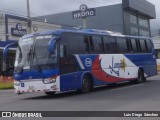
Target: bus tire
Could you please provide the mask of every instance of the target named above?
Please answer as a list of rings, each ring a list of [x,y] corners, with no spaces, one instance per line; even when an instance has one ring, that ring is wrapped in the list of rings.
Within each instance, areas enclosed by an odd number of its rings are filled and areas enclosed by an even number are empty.
[[[138,74],[137,84],[138,83],[143,83],[145,80],[143,69],[139,69]]]
[[[90,92],[93,88],[93,82],[90,75],[85,75],[83,78],[82,82],[82,86],[81,91],[82,93],[86,93]]]
[[[55,94],[55,92],[45,92],[46,95],[50,96],[54,96]]]

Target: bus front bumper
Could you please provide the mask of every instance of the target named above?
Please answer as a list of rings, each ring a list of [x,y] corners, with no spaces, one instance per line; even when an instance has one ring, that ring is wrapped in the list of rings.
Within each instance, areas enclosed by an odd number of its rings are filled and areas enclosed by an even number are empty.
[[[41,79],[36,79],[26,80],[16,81],[15,79],[14,83],[15,93],[19,93],[32,92],[50,92],[54,91],[55,92],[60,91],[60,80],[58,76],[55,81],[56,82],[51,83],[47,83],[46,81],[46,83]],[[47,82],[47,79],[46,80]]]

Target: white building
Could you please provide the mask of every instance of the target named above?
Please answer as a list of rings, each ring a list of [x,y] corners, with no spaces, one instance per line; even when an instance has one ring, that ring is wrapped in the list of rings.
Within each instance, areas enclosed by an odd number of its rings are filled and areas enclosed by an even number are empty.
[[[0,71],[6,69],[6,65],[3,61],[3,48],[8,44],[18,42],[19,39],[24,35],[29,33],[30,29],[31,29],[31,33],[41,32],[49,30],[60,29],[61,27],[60,25],[50,24],[47,23],[46,20],[42,21],[32,21],[31,24],[31,28],[29,28],[28,25],[28,19],[23,17],[18,16],[10,15],[4,13],[0,13]],[[15,53],[16,48],[11,48],[10,52],[9,53],[7,65],[7,68],[14,65]]]

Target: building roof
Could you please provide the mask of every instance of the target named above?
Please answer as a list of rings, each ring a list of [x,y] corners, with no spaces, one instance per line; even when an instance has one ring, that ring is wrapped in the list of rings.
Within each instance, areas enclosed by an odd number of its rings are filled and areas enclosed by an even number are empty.
[[[12,43],[17,43],[19,41],[13,40],[7,40],[5,41],[0,41],[0,49],[2,49],[8,45]],[[13,48],[17,48],[15,47],[10,47]]]
[[[129,10],[131,10],[139,13],[149,17],[149,19],[155,19],[156,18],[156,14],[155,5],[145,0],[122,0],[122,4],[124,9]]]

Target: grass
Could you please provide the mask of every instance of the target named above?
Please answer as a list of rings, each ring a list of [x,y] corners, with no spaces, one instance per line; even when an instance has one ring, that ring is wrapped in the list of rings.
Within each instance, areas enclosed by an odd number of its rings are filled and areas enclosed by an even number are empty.
[[[13,87],[13,78],[11,77],[2,77],[1,75],[0,80],[0,90],[5,89],[12,89]]]
[[[5,89],[12,89],[13,87],[13,82],[5,82],[7,83],[0,82],[0,90]]]

